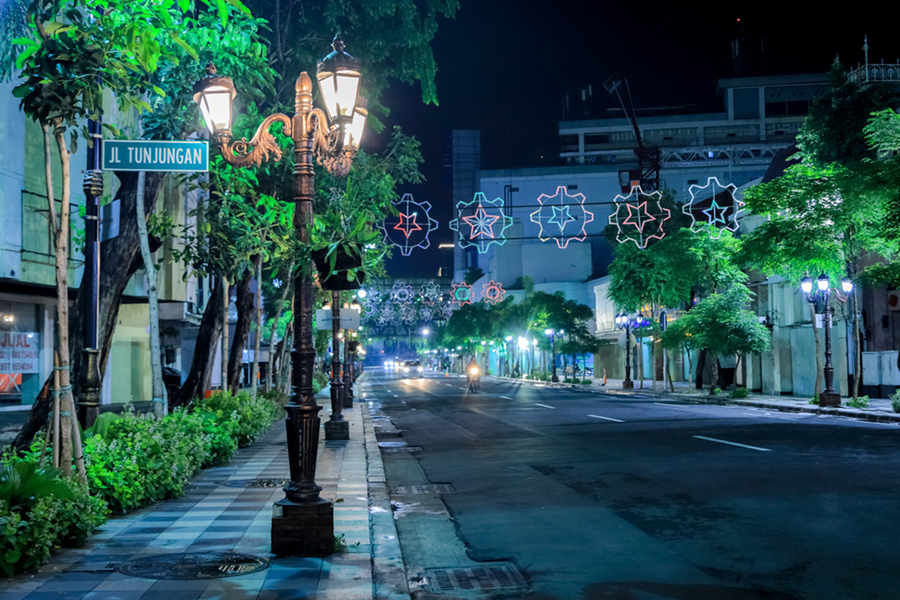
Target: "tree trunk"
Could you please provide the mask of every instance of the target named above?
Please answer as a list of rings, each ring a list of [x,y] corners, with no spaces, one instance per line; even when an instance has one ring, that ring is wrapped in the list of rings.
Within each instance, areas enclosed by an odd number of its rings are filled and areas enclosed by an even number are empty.
[[[254,269],[246,268],[242,277],[237,283],[236,294],[237,322],[228,360],[228,388],[235,396],[240,390],[240,383],[242,371],[243,352],[246,347],[253,318],[253,312],[254,297],[250,290],[250,286],[253,276]],[[261,260],[260,256],[251,261],[251,263]]]
[[[223,292],[223,286],[220,278],[216,278],[213,288],[202,317],[195,345],[194,354],[189,374],[177,397],[170,400],[170,407],[186,406],[194,399],[202,396],[209,388],[216,355],[216,348],[223,329],[222,312],[221,308]]]
[[[858,302],[858,290],[854,285],[851,304],[853,312],[853,340],[854,354],[853,359],[855,367],[853,384],[851,392],[853,398],[857,398],[859,394],[860,384],[862,377],[862,362],[860,330]],[[900,360],[900,354],[898,354],[898,360]]]
[[[703,377],[703,371],[705,368],[705,364],[708,352],[704,349],[701,349],[698,353],[698,361],[696,370],[694,374],[695,376],[695,383],[697,390],[702,389]]]
[[[230,357],[229,352],[229,338],[230,332],[229,317],[230,291],[228,278],[223,276],[222,278],[223,295],[221,299],[221,306],[223,325],[221,336],[221,377],[220,390],[227,393],[228,387],[229,361]]]
[[[256,292],[256,331],[254,353],[251,376],[251,395],[256,400],[259,376],[259,359],[261,340],[263,311],[262,300],[262,259],[261,255],[257,261],[256,268],[257,294]]]
[[[718,356],[712,355],[711,357],[712,361],[711,366],[711,382],[709,394],[714,396],[716,389],[720,388],[719,387],[719,365]]]
[[[149,285],[148,293],[149,309],[149,318],[151,350],[152,396],[153,412],[157,418],[162,418],[167,412],[167,397],[162,375],[160,335],[159,329],[158,284],[157,269],[151,254],[149,243],[146,220],[143,216],[144,212],[145,172],[141,171],[138,175],[136,198],[136,220],[138,231],[141,256],[146,269]]]
[[[121,184],[114,197],[120,202],[120,220],[119,235],[100,244],[100,279],[103,283],[100,288],[99,350],[100,374],[105,372],[120,305],[124,290],[131,277],[143,264],[139,251],[139,237],[137,229],[137,210],[136,206],[137,172],[115,172]],[[11,445],[19,451],[26,450],[31,444],[34,436],[46,422],[52,409],[53,399],[51,392],[53,378],[51,374],[45,382],[33,405],[29,418]],[[83,278],[69,320],[69,350],[71,361],[70,373],[80,373],[81,354],[84,346],[82,322],[89,300],[89,281]],[[145,216],[153,212],[168,173],[152,172],[146,175],[144,200]],[[71,381],[76,397],[80,394],[78,377]],[[50,216],[55,215],[55,205]]]
[[[824,364],[824,360],[822,352],[821,342],[818,330],[816,326],[816,312],[814,303],[808,303],[810,313],[812,321],[812,330],[814,335],[815,341],[816,371],[816,377],[813,397],[817,397],[823,390]]]
[[[281,314],[287,297],[288,291],[291,287],[291,284],[284,283],[280,301],[277,306],[270,335],[270,350],[269,359],[267,362],[267,370],[266,391],[270,390],[274,384],[275,371],[275,363],[277,354],[276,345],[277,329]],[[293,263],[291,263],[287,273],[293,273]],[[285,336],[288,334],[286,329]]]
[[[688,377],[688,392],[691,393],[692,389],[693,377],[692,379],[693,371],[693,363],[691,354],[689,350],[685,350],[687,355],[689,364]]]

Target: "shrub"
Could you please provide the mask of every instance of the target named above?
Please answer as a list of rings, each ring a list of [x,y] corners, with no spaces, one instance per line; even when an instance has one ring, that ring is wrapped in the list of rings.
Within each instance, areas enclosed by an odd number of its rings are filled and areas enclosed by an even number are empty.
[[[275,403],[265,397],[258,397],[254,400],[248,393],[242,392],[235,396],[227,393],[218,392],[198,402],[194,408],[199,412],[206,412],[213,413],[219,423],[229,420],[235,421],[234,435],[237,441],[238,447],[248,447],[262,434],[267,431],[273,422],[280,416],[281,410]]]
[[[589,385],[592,384],[592,380],[590,379],[585,379],[581,381],[581,384],[585,385]]]
[[[722,392],[721,388],[717,387],[711,390],[711,395],[717,395],[721,393]]]
[[[866,395],[855,398],[851,398],[846,402],[847,406],[860,409],[869,408],[869,397]]]
[[[820,399],[818,394],[815,394],[808,402],[809,404],[814,405],[819,405],[820,403]]]
[[[749,390],[745,387],[737,387],[729,393],[729,397],[737,399],[742,398],[746,398],[749,394]]]
[[[328,375],[320,371],[316,371],[314,374],[313,383],[313,390],[316,395],[324,388],[328,385],[330,381]]]
[[[52,547],[82,545],[89,534],[106,520],[107,510],[102,498],[90,497],[83,485],[71,480],[62,480],[55,469],[41,469],[31,457],[19,458],[7,456],[0,474],[0,568],[6,576],[42,565],[48,560]]]
[[[895,392],[890,398],[891,402],[892,410],[897,413],[900,413],[900,387]]]

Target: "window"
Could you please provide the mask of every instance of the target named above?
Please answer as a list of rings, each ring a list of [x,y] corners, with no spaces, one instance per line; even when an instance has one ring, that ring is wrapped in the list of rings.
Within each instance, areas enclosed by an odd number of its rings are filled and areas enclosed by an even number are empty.
[[[733,110],[735,119],[754,119],[759,118],[759,95],[758,88],[742,88],[733,90]]]

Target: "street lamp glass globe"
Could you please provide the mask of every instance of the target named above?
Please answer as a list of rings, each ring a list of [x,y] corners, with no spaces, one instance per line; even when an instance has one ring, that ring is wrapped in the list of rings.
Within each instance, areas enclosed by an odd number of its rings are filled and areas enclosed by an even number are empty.
[[[427,336],[428,334],[429,336],[430,331],[428,328],[424,328],[422,331],[423,335]]]
[[[828,277],[825,273],[822,273],[817,280],[817,285],[819,290],[824,291],[829,289],[830,281]]]
[[[553,330],[549,328],[548,328],[544,330],[545,335],[549,335],[548,336],[553,334]]]
[[[506,342],[509,342],[513,340],[512,336],[506,336],[505,339]]]
[[[322,94],[322,98],[329,116],[332,120],[341,119],[345,121],[350,120],[353,116],[358,94],[360,82],[359,61],[344,51],[344,42],[339,35],[334,38],[333,45],[334,51],[320,61],[317,66],[317,77]]]
[[[526,338],[522,337],[518,337],[517,343],[518,343],[519,348],[524,349],[528,346],[528,341]]]
[[[361,289],[357,291],[357,296],[360,298],[365,298],[367,295],[367,293],[365,289]]]
[[[210,62],[206,68],[207,76],[193,85],[193,99],[199,106],[206,124],[211,134],[230,132],[233,100],[237,94],[232,79],[217,74],[215,66]]]
[[[812,287],[813,283],[811,278],[808,275],[801,280],[800,285],[802,291],[806,294],[810,294],[812,291]]]
[[[853,289],[853,283],[849,278],[845,277],[841,279],[841,284],[842,290],[846,293],[850,293]]]

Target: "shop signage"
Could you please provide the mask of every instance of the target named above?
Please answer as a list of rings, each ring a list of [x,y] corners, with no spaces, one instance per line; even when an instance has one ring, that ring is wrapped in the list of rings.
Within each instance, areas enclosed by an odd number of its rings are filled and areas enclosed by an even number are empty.
[[[39,373],[39,337],[37,333],[31,332],[0,332],[0,374]]]
[[[359,328],[360,324],[360,312],[352,309],[341,309],[340,314],[340,329],[351,329],[355,330]],[[316,309],[316,330],[332,330],[332,314],[330,309]]]
[[[208,172],[208,141],[162,141],[140,140],[104,140],[102,146],[102,170],[125,171],[195,172]]]

